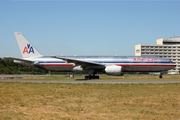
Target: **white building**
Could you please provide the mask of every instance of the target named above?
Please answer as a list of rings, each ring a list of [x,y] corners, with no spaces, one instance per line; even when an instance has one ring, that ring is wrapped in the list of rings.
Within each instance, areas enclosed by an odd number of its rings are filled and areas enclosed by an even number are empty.
[[[135,55],[138,56],[157,56],[170,59],[171,60],[177,65],[175,69],[173,70],[169,70],[168,73],[171,74],[175,74],[179,73],[180,67],[180,37],[175,37],[171,38],[165,38],[157,39],[156,42],[158,44],[151,45],[147,44],[143,44],[135,45]]]

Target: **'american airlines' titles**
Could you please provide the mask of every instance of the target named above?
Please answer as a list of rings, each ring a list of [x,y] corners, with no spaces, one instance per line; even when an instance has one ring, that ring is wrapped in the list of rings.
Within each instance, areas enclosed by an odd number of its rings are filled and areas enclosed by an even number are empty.
[[[157,61],[157,58],[135,58],[137,57],[133,58],[133,61]]]

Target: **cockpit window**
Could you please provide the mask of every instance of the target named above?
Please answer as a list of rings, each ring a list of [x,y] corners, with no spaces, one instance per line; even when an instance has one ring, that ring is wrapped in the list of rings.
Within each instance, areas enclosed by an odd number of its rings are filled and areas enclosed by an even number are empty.
[[[170,63],[173,63],[175,62],[172,62],[170,59]]]

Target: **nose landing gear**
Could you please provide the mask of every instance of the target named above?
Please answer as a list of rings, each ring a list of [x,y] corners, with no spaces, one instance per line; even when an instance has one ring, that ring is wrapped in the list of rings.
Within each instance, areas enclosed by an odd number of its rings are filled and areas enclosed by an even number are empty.
[[[159,78],[161,78],[159,79],[163,78],[163,76],[164,72],[160,72]]]
[[[163,77],[160,73],[159,78],[161,79]]]

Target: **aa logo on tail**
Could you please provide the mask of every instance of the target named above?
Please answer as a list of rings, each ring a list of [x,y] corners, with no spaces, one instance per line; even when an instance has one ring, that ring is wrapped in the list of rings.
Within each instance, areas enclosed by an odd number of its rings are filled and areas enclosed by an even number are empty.
[[[32,47],[30,44],[26,44],[28,45],[24,47],[23,54],[25,53],[30,54],[30,53],[34,53],[33,45]]]

